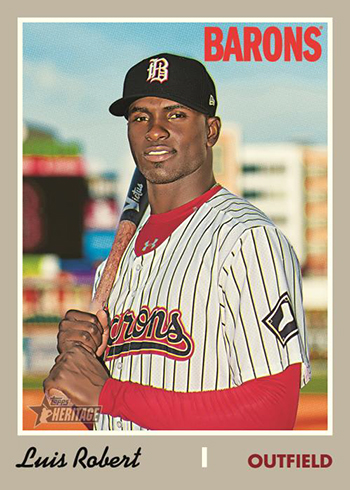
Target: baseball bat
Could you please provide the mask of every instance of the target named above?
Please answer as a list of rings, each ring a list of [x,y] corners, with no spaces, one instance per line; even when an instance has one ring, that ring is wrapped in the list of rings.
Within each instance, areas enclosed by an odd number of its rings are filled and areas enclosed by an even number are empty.
[[[104,308],[114,282],[119,264],[122,256],[129,243],[132,238],[148,204],[148,200],[146,180],[137,167],[134,172],[122,211],[114,240],[101,278],[89,308],[90,312],[95,314],[100,310]],[[68,398],[60,391],[53,388],[49,390],[48,397],[57,396],[63,398]]]
[[[121,215],[112,247],[110,252],[100,281],[90,307],[90,311],[95,313],[104,307],[111,290],[121,258],[128,244],[132,238],[148,204],[146,180],[139,170],[136,168],[128,191]]]

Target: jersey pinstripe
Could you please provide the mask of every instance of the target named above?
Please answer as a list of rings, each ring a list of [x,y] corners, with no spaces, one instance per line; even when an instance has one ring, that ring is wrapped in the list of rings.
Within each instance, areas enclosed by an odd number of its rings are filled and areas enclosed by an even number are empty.
[[[302,362],[302,386],[310,379],[310,370],[302,298],[300,267],[293,249],[285,237],[264,214],[250,203],[222,188],[179,226],[159,247],[139,257],[134,252],[136,236],[147,220],[145,216],[123,256],[108,303],[110,318],[114,320],[105,360],[112,376],[117,379],[180,392],[218,390],[235,387],[251,379],[279,373],[291,364]],[[97,428],[104,430],[137,430],[142,429],[135,424],[105,415],[101,417]],[[105,264],[101,264],[96,275],[95,288],[98,282]]]

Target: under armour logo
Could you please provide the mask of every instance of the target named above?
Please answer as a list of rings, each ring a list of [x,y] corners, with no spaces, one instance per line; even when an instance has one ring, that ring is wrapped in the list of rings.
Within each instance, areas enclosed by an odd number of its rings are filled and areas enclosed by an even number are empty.
[[[155,81],[162,83],[167,80],[168,80],[168,68],[169,64],[167,60],[164,58],[154,58],[150,60],[149,68],[147,69],[148,73],[148,76],[147,81],[151,83]]]
[[[153,243],[148,242],[150,241],[145,242],[144,247],[142,249],[143,252],[147,250],[148,247],[151,247],[151,249],[155,248],[157,241],[158,243],[158,238],[156,238]]]

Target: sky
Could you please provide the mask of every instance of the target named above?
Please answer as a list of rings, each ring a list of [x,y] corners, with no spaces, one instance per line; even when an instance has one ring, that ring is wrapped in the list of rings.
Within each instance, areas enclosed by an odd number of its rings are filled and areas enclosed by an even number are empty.
[[[327,145],[327,24],[318,23],[258,23],[254,21],[250,25],[259,26],[263,32],[269,25],[275,25],[281,29],[285,26],[303,26],[304,30],[310,25],[322,26],[321,36],[317,40],[322,45],[322,56],[316,61],[286,62],[282,59],[275,62],[261,61],[239,62],[233,57],[228,61],[204,62],[204,26],[220,26],[226,38],[229,27],[236,26],[241,36],[244,24],[236,19],[223,23],[214,20],[197,22],[191,21],[183,22],[97,22],[42,22],[27,21],[23,23],[23,118],[25,123],[53,130],[59,139],[80,142],[88,167],[92,171],[116,171],[120,174],[133,167],[126,136],[126,122],[124,118],[116,118],[108,112],[109,104],[121,97],[124,78],[128,69],[142,59],[163,52],[169,52],[195,58],[203,62],[216,84],[218,100],[218,113],[224,125],[234,123],[240,127],[243,143],[307,141],[312,144]]]

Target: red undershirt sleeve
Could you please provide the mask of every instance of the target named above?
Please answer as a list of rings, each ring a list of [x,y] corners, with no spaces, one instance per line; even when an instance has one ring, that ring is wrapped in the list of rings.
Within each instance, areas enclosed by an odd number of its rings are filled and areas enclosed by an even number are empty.
[[[281,373],[248,381],[238,387],[222,390],[190,393],[174,392],[129,382],[122,382],[111,378],[106,381],[99,398],[99,403],[102,407],[102,413],[134,422],[142,427],[153,430],[293,430],[298,406],[300,383],[300,364],[293,364]]]

